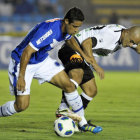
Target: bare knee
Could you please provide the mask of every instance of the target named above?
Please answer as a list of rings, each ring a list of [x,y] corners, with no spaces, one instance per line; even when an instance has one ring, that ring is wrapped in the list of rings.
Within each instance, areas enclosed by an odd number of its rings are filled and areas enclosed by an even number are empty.
[[[25,103],[19,103],[15,102],[15,108],[17,112],[20,112],[26,110],[28,108],[29,104]]]
[[[26,110],[29,106],[30,96],[28,95],[25,95],[21,96],[17,96],[16,99],[14,106],[15,106],[15,110],[18,112],[20,112]]]
[[[15,108],[17,112],[21,112],[25,110],[29,107],[29,104],[25,103],[19,103],[15,102]]]
[[[75,91],[75,85],[70,81],[66,81],[68,82],[65,82],[63,89],[65,92],[69,93]]]
[[[88,96],[92,98],[96,96],[97,94],[97,88],[92,89],[94,88],[89,88],[89,89],[84,92],[88,95]]]
[[[70,78],[74,80],[79,84],[82,82],[84,71],[81,69],[72,69],[72,70],[68,72],[70,73],[68,73]]]
[[[93,90],[92,93],[91,97],[93,98],[94,97],[97,95],[97,88]]]

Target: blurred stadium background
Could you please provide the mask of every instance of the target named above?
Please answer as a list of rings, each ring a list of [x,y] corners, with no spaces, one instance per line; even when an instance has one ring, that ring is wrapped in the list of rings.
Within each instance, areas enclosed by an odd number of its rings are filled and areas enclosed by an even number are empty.
[[[131,27],[133,25],[140,25],[140,0],[116,0],[118,1],[110,0],[0,0],[0,69],[7,69],[11,50],[19,43],[30,29],[36,24],[45,20],[52,18],[58,17],[62,17],[70,7],[76,6],[82,9],[85,15],[86,19],[82,28],[93,26],[99,24],[105,24],[112,23],[119,24],[123,25],[127,27]],[[119,52],[109,57],[103,58],[98,58],[97,61],[104,69],[109,70],[127,70],[140,71],[140,57],[132,50],[128,49],[124,49]]]
[[[140,25],[140,0],[0,0],[0,84],[0,106],[9,100],[13,100],[14,97],[9,96],[9,85],[7,69],[9,63],[10,53],[34,25],[48,19],[58,17],[63,17],[68,9],[74,6],[81,8],[83,10],[86,19],[81,29],[87,27],[99,24],[106,24],[110,23],[121,24],[127,27],[130,27],[134,25]],[[100,140],[140,140],[140,96],[139,92],[140,86],[139,87],[140,77],[140,55],[129,49],[123,49],[118,52],[108,57],[102,58],[97,58],[98,63],[106,70],[111,70],[105,73],[107,77],[103,80],[101,82],[97,76],[96,80],[99,94],[94,101],[90,103],[86,112],[87,119],[91,119],[103,127],[104,131],[98,135],[94,135],[87,133],[74,134],[73,138],[77,140],[93,139]],[[39,86],[36,80],[33,80],[31,89],[33,94],[31,94],[31,104],[28,110],[11,117],[0,118],[0,140],[55,140],[59,138],[54,134],[53,127],[53,121],[56,119],[54,114],[59,104],[61,96],[61,90],[47,83]],[[113,71],[120,71],[118,72],[111,72]]]

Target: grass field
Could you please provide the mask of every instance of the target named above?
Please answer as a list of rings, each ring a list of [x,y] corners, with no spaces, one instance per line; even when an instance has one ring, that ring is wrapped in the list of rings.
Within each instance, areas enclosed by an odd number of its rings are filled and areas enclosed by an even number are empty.
[[[55,119],[55,112],[58,107],[60,101],[61,95],[61,90],[49,84],[38,85],[38,81],[34,80],[33,81],[31,89],[31,96],[30,107],[25,111],[21,113],[8,117],[0,118],[0,140],[59,140],[63,139],[68,140],[86,140],[84,139],[91,140],[140,140],[140,73],[120,72],[106,72],[106,76],[104,80],[100,81],[96,75],[96,79],[98,87],[98,94],[95,98],[89,105],[85,113],[87,119],[91,119],[95,124],[103,127],[103,131],[100,133],[95,135],[91,133],[85,132],[87,133],[75,133],[72,137],[68,138],[63,138],[56,136],[53,130],[53,123]],[[9,88],[7,71],[0,71],[0,105],[3,104],[7,101],[14,100],[13,96],[9,95]]]

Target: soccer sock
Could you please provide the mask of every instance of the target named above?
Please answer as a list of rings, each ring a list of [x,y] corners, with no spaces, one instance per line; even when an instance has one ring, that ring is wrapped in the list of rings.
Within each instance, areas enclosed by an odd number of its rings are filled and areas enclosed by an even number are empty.
[[[70,80],[72,83],[73,81],[73,85],[74,84],[76,89],[77,89],[79,85],[75,80],[71,79]]]
[[[82,100],[84,109],[86,109],[88,104],[89,104],[89,102],[94,98],[90,97],[83,92],[82,91],[81,95],[80,95]]]
[[[85,124],[87,124],[87,122],[84,116],[84,112],[83,105],[81,98],[78,93],[76,89],[74,92],[70,93],[68,93],[64,92],[66,99],[68,103],[72,108],[73,112],[77,114],[82,117],[82,119],[79,123],[80,127],[81,126]]]
[[[59,109],[61,110],[65,109],[70,107],[69,106],[67,102],[66,98],[64,94],[64,91],[62,91],[62,95],[61,104],[59,105]],[[79,85],[78,84],[75,80],[71,79],[70,79],[72,83],[73,81],[73,85],[74,84],[77,89]]]
[[[13,115],[13,114],[17,113],[14,107],[14,105],[15,101],[10,101],[5,104],[1,106],[0,107],[0,117],[4,117]]]
[[[64,91],[62,91],[62,95],[61,104],[59,105],[59,109],[62,110],[68,108],[69,108],[69,106],[66,100],[64,93]]]

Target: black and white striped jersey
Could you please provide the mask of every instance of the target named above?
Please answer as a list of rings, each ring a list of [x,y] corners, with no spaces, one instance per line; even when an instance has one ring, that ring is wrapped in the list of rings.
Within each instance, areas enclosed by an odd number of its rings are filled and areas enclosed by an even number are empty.
[[[85,29],[81,31],[75,35],[75,38],[78,42],[81,45],[86,39],[91,38],[93,46],[92,45],[93,52],[93,56],[107,56],[112,53],[116,51],[122,47],[120,40],[121,35],[121,31],[126,28],[121,25],[115,24],[109,24],[107,25],[101,25],[88,28]]]

